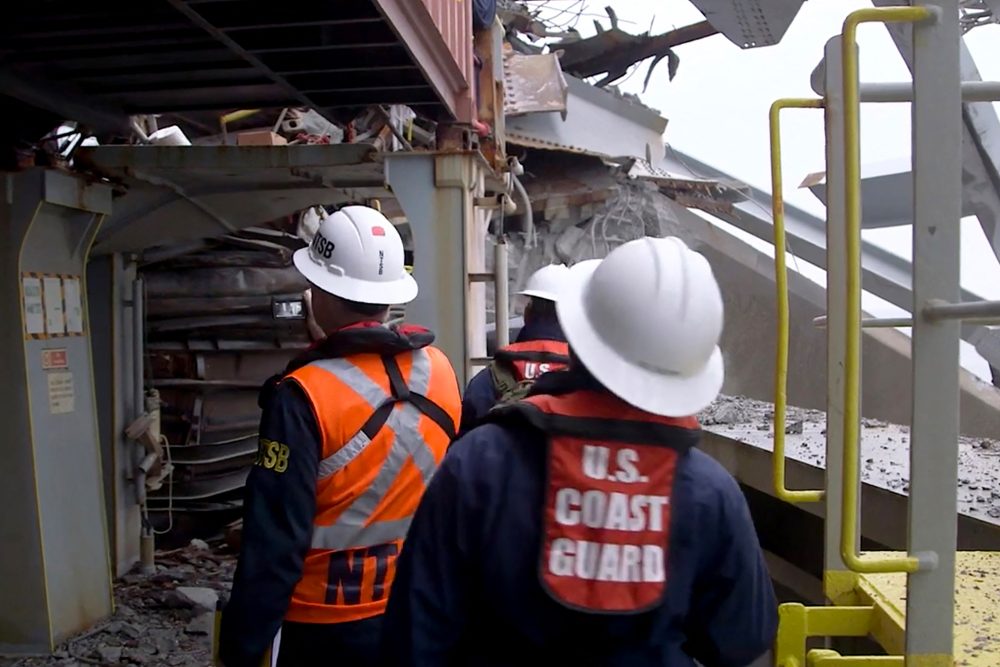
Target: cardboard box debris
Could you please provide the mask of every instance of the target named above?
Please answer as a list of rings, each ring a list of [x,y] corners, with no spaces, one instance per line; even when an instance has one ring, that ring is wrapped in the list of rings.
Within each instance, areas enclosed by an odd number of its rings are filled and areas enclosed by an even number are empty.
[[[237,136],[237,145],[241,146],[262,145],[287,145],[287,141],[284,137],[269,130],[254,130],[240,133]]]

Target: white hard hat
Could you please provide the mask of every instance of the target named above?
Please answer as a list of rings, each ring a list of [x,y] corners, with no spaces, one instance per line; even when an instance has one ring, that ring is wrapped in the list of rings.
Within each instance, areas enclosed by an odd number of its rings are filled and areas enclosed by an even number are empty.
[[[663,239],[646,237],[621,245],[595,266],[572,272],[557,304],[557,315],[571,348],[590,373],[609,390],[633,406],[658,415],[679,417],[693,415],[708,406],[720,392],[724,377],[723,359],[718,344],[723,328],[723,301],[710,265],[701,254],[691,250],[676,237]]]
[[[566,282],[572,281],[574,282],[588,278],[602,261],[602,259],[588,259],[574,263],[570,268],[570,277]]]
[[[533,273],[529,278],[525,289],[517,293],[524,296],[552,301],[556,301],[559,292],[569,273],[569,269],[563,264],[551,264],[542,267]]]
[[[418,287],[411,275],[405,271],[403,245],[398,232],[389,220],[373,208],[361,206],[346,206],[322,220],[309,246],[295,252],[293,259],[295,266],[308,281],[324,291],[347,300],[366,304],[391,305],[408,303],[417,297]]]

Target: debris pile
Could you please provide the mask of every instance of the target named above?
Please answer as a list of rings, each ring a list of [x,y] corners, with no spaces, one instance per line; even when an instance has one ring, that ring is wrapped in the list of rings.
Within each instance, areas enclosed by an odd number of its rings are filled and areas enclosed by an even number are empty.
[[[144,575],[137,569],[115,582],[115,612],[112,617],[61,645],[51,657],[0,658],[0,667],[82,667],[89,665],[200,667],[210,665],[216,603],[220,595],[229,591],[235,566],[235,555],[223,546],[215,550],[202,540],[194,540],[185,548],[157,553],[156,574]]]

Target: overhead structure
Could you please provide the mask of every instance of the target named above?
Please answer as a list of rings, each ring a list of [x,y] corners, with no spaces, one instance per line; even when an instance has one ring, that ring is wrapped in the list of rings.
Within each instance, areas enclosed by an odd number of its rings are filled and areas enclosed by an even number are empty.
[[[44,652],[112,612],[111,576],[127,572],[140,558],[140,548],[151,556],[147,473],[164,485],[158,394],[151,390],[146,340],[163,318],[148,319],[138,253],[159,258],[316,205],[392,198],[388,184],[406,191],[412,226],[428,236],[444,231],[440,221],[472,216],[486,160],[468,148],[472,132],[503,134],[480,121],[477,97],[492,99],[494,71],[476,72],[473,39],[492,44],[490,23],[474,36],[473,3],[452,0],[292,0],[277,7],[249,0],[150,0],[142,3],[75,3],[68,0],[11,4],[0,27],[0,103],[22,112],[13,125],[22,135],[4,143],[21,170],[3,180],[0,217],[8,251],[1,253],[6,368],[14,370],[3,394],[10,410],[10,445],[0,490],[5,510],[2,532],[19,547],[0,553],[0,574],[7,586],[0,606],[0,653]],[[412,148],[384,105],[405,105],[438,128],[437,148],[449,152],[439,159],[430,151],[420,157],[420,167],[400,164],[388,182],[379,148],[346,135],[341,145],[123,145],[134,133],[144,140],[156,114],[217,135],[222,115],[308,108],[335,122],[342,114],[355,119],[358,107],[386,116],[396,139],[374,143],[389,151],[388,145]],[[466,240],[460,224],[449,245],[425,237],[416,244],[426,297],[468,284],[464,266]],[[453,359],[465,357],[463,310],[422,307],[428,324],[441,327],[440,344]],[[71,156],[50,152],[38,138],[64,120],[108,145],[84,145]],[[437,270],[430,256],[438,249],[450,260],[449,271]],[[5,143],[33,147],[23,154]]]
[[[471,3],[442,0],[344,0],[322,3],[294,0],[278,6],[253,1],[155,0],[138,3],[80,3],[67,0],[10,4],[0,30],[0,82],[4,93],[105,132],[128,128],[128,114],[169,113],[305,106],[329,115],[344,107],[361,107],[373,104],[404,104],[467,123],[474,119]]]

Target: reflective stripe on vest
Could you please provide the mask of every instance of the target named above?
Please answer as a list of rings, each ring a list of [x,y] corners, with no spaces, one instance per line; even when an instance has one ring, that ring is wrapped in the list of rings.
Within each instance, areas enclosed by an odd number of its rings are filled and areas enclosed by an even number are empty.
[[[567,342],[540,339],[515,343],[509,345],[497,351],[495,357],[497,363],[502,363],[513,371],[513,375],[516,382],[533,381],[539,376],[547,372],[565,369],[569,363],[569,347]]]
[[[314,526],[311,547],[316,549],[339,550],[377,545],[404,538],[413,515],[401,519],[368,524],[369,519],[408,459],[412,458],[427,485],[436,467],[435,457],[419,433],[419,423],[422,413],[414,404],[404,401],[395,405],[385,423],[395,434],[388,457],[368,489],[353,502],[332,526]],[[332,359],[315,362],[316,366],[333,374],[366,400],[373,411],[393,398],[351,362],[344,359]],[[323,479],[341,470],[371,443],[370,437],[360,430],[350,441],[332,455],[322,460],[319,467],[319,478]],[[426,395],[430,379],[430,359],[425,349],[413,352],[413,362],[408,388],[413,394]]]

